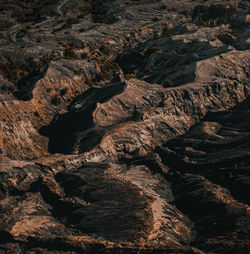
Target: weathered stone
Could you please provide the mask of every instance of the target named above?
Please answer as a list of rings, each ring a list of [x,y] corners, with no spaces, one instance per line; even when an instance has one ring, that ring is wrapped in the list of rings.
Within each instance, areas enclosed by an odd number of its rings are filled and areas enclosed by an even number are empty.
[[[250,155],[249,104],[250,89],[249,75],[249,1],[234,1],[162,0],[156,1],[86,0],[54,0],[38,1],[2,0],[0,4],[0,253],[72,253],[236,253],[249,253],[250,240],[249,224],[249,194],[250,189],[249,160]]]

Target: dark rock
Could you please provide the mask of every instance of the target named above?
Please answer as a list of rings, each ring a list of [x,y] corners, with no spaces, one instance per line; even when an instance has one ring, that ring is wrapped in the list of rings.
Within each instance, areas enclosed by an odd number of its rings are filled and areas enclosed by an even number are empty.
[[[250,175],[249,84],[249,1],[221,1],[119,0],[52,0],[38,1],[2,0],[0,4],[0,224],[0,253],[32,254],[37,253],[59,254],[94,253],[195,253],[242,254],[250,253],[249,208]]]

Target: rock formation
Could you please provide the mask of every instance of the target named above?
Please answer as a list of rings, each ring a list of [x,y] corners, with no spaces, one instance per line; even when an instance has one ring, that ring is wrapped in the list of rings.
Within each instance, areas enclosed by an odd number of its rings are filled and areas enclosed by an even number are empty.
[[[249,1],[154,0],[126,0],[85,1],[75,0],[62,1],[52,0],[40,1],[2,0],[0,4],[0,218],[0,253],[113,253],[233,253],[250,253],[250,121],[250,96]]]

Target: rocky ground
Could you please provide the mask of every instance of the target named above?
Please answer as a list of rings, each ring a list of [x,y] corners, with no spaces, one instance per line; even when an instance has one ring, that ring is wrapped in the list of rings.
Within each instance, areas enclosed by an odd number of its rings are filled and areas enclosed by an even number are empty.
[[[132,253],[232,253],[250,254],[250,98],[249,65],[250,59],[249,1],[241,0],[222,1],[182,0],[178,1],[162,0],[103,0],[33,1],[1,0],[0,8],[0,253]]]

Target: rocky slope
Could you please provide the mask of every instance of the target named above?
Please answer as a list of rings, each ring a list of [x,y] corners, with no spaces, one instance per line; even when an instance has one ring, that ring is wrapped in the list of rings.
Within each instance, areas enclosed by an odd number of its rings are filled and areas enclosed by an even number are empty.
[[[250,131],[249,127],[250,107],[249,65],[250,59],[249,42],[249,1],[208,1],[190,0],[172,1],[166,0],[150,1],[146,0],[66,1],[23,1],[3,0],[0,4],[0,224],[0,253],[227,253],[250,253],[250,210],[249,206],[250,176]]]

